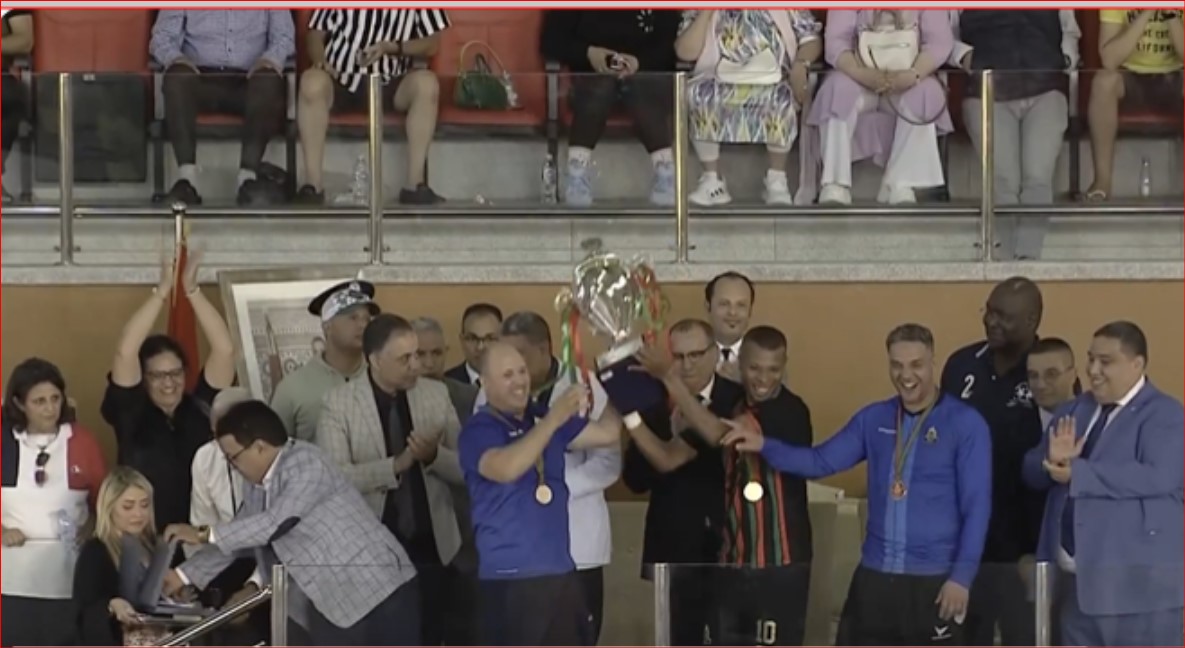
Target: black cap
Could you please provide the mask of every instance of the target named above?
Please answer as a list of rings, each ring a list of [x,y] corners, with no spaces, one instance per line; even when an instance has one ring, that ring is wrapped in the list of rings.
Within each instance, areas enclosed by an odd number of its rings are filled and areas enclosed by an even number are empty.
[[[327,321],[340,314],[358,305],[365,305],[373,317],[381,312],[381,308],[373,300],[375,293],[375,287],[372,283],[361,280],[350,280],[335,285],[322,292],[309,303],[308,312],[323,321]]]

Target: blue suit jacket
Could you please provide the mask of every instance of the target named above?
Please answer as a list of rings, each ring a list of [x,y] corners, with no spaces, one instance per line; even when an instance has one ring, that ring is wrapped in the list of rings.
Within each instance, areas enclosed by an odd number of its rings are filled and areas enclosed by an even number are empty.
[[[1098,615],[1129,614],[1181,608],[1185,602],[1185,561],[1182,550],[1185,522],[1183,473],[1185,469],[1185,410],[1180,402],[1156,389],[1149,381],[1126,406],[1116,413],[1092,451],[1091,458],[1073,460],[1069,485],[1056,484],[1041,466],[1048,450],[1048,429],[1040,445],[1026,453],[1023,474],[1030,487],[1048,492],[1038,549],[1038,560],[1055,561],[1060,541],[1061,518],[1067,493],[1075,499],[1077,595],[1083,613]],[[1085,433],[1098,404],[1088,391],[1056,412],[1050,430],[1063,415],[1075,416],[1079,438]]]

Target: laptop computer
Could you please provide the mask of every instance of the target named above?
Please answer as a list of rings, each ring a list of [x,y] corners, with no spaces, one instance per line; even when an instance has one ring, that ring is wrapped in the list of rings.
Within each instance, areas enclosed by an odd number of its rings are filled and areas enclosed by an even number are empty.
[[[147,550],[135,539],[124,536],[120,566],[121,594],[139,613],[153,617],[180,618],[198,620],[215,612],[197,602],[187,603],[172,600],[163,594],[164,581],[177,549],[177,540],[170,543],[158,543],[146,565],[143,559]]]

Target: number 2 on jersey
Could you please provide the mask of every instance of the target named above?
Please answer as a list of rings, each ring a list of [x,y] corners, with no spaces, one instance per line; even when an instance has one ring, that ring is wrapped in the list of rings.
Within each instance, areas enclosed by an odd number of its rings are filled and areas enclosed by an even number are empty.
[[[965,400],[970,398],[972,395],[975,382],[975,375],[969,374],[964,377],[964,387],[961,393],[961,399]]]

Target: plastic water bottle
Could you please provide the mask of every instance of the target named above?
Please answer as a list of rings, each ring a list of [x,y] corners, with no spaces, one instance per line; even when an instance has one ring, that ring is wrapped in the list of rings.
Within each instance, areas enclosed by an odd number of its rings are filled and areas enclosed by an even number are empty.
[[[558,168],[553,154],[548,154],[545,158],[541,173],[541,199],[544,204],[555,204],[557,200],[558,176]]]
[[[1142,160],[1139,181],[1139,195],[1143,198],[1147,198],[1151,197],[1152,191],[1152,167],[1150,159],[1145,156]]]
[[[367,205],[369,201],[370,185],[370,171],[368,155],[363,154],[358,156],[355,162],[352,175],[351,195],[355,204],[362,205]]]
[[[78,538],[78,530],[75,521],[65,509],[59,509],[51,514],[55,525],[57,529],[57,537],[62,543],[73,546]]]

